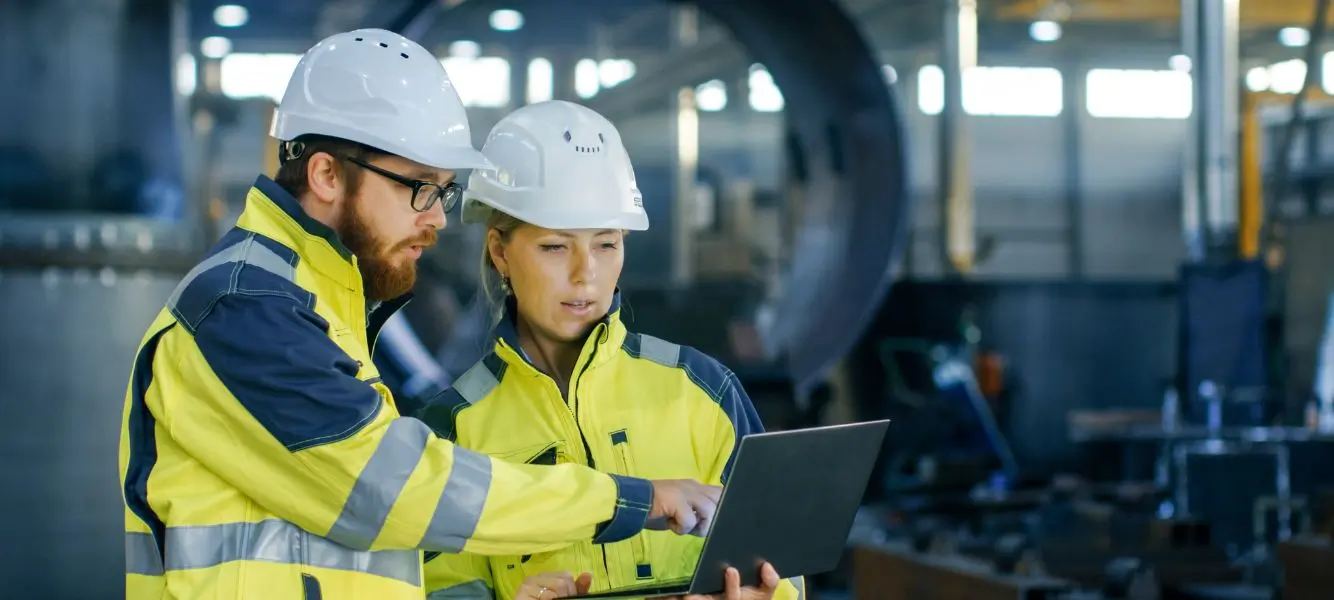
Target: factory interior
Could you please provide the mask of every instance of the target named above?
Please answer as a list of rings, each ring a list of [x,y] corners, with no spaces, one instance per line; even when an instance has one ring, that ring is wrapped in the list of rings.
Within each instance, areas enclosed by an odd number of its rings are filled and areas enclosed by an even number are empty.
[[[1334,45],[1327,0],[12,0],[0,3],[0,336],[8,352],[0,371],[9,387],[0,415],[0,536],[12,545],[0,567],[3,598],[124,598],[124,514],[116,457],[130,368],[145,331],[177,284],[235,221],[258,174],[274,175],[279,153],[269,125],[302,53],[332,33],[372,27],[401,33],[437,55],[457,88],[477,147],[506,113],[552,98],[584,104],[616,124],[631,159],[652,228],[628,235],[620,284],[626,327],[703,351],[735,372],[770,432],[885,418],[891,423],[838,568],[806,578],[805,597],[818,600],[1302,600],[1334,598],[1334,460],[1334,375],[1334,186]],[[373,359],[400,403],[439,393],[484,355],[489,323],[478,289],[483,227],[460,223],[456,211],[420,264],[414,299],[381,337]]]

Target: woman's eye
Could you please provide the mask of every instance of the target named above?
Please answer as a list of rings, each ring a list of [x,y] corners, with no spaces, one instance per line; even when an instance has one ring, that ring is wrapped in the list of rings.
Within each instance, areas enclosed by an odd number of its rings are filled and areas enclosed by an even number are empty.
[[[544,251],[551,252],[560,250],[564,248],[564,245],[560,244],[544,244],[539,247]]]
[[[617,243],[613,242],[608,242],[601,244],[604,249],[612,250],[616,248],[617,248]]]

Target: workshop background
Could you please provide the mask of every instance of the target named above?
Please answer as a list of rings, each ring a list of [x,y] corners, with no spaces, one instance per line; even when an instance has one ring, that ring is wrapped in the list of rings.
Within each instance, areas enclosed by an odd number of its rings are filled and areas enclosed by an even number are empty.
[[[839,569],[810,579],[809,598],[875,600],[1106,598],[1334,599],[1334,366],[1331,297],[1334,287],[1334,52],[1326,0],[243,0],[7,0],[0,2],[0,377],[0,487],[3,598],[122,598],[123,520],[114,458],[131,357],[146,326],[185,271],[235,218],[255,175],[276,168],[268,122],[300,54],[325,35],[361,27],[394,28],[438,54],[467,104],[477,144],[509,109],[554,97],[585,103],[618,124],[635,165],[653,228],[630,237],[623,287],[630,327],[710,352],[740,375],[770,430],[889,417],[894,420]],[[424,262],[418,297],[379,346],[377,359],[398,395],[418,398],[440,390],[480,355],[485,326],[475,293],[481,232],[453,219]]]

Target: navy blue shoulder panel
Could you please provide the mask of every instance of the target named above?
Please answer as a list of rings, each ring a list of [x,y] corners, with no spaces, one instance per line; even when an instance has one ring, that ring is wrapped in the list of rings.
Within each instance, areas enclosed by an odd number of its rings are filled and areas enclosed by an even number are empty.
[[[744,436],[765,431],[763,425],[750,399],[734,373],[714,358],[692,347],[678,345],[642,334],[628,333],[621,347],[632,358],[647,360],[683,370],[689,379],[719,405],[730,420],[735,432],[735,442],[722,473],[722,482],[727,482],[735,459],[735,451]]]
[[[437,436],[453,442],[457,440],[457,420],[460,413],[489,395],[502,381],[509,366],[493,351],[461,375],[446,389],[425,401],[412,415],[422,421],[435,432]]]
[[[381,396],[371,385],[356,378],[361,366],[341,349],[328,335],[330,324],[313,310],[316,296],[293,282],[298,255],[275,241],[247,231],[200,263],[174,292],[168,305],[178,321],[189,331],[211,369],[239,403],[287,449],[296,451],[349,438],[374,419],[384,404]]]
[[[219,299],[230,294],[282,296],[312,309],[315,303],[315,295],[296,285],[294,279],[299,257],[295,251],[267,237],[241,229],[233,229],[210,251],[209,255],[189,272],[169,298],[168,305],[175,318],[193,334]]]

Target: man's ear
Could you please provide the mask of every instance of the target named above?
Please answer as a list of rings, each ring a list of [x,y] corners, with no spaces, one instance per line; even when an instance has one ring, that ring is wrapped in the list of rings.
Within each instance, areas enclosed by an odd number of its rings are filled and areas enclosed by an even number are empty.
[[[326,204],[333,204],[344,195],[346,179],[342,167],[333,156],[326,152],[314,152],[307,161],[307,176],[308,188],[315,199]]]
[[[505,256],[505,244],[499,229],[491,228],[487,234],[487,250],[493,264],[502,277],[507,277],[510,275],[508,265]]]

